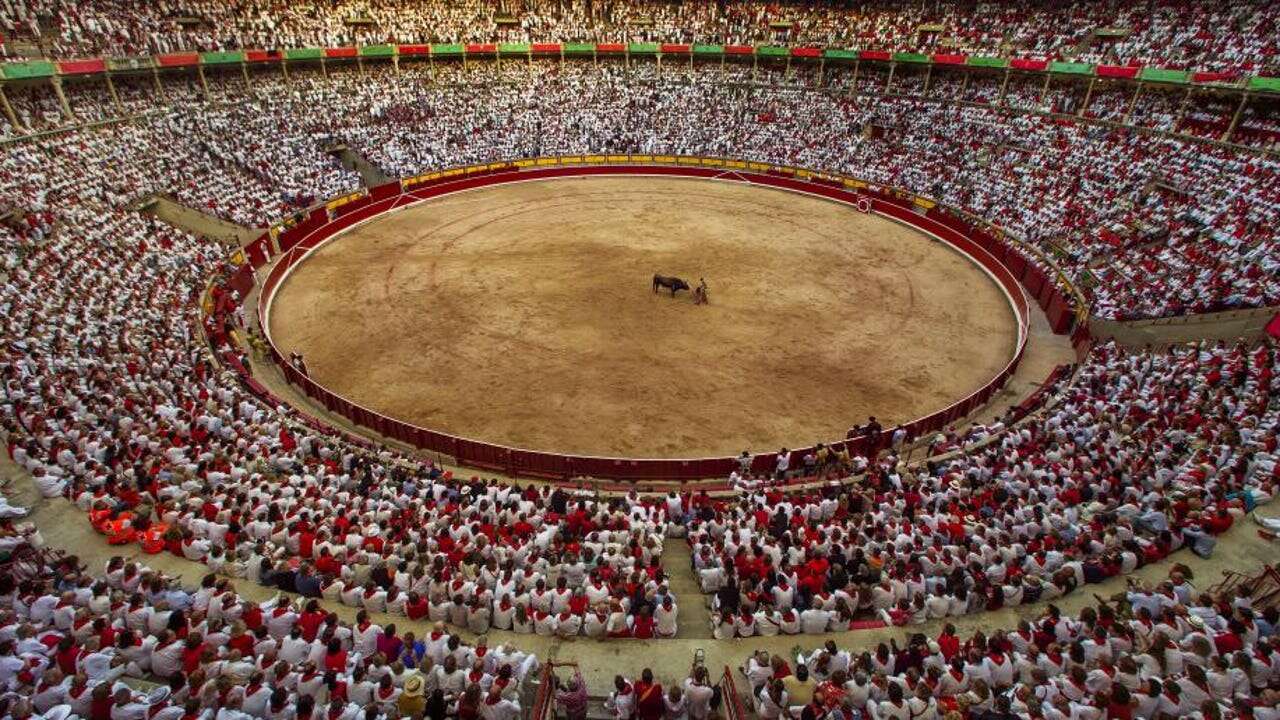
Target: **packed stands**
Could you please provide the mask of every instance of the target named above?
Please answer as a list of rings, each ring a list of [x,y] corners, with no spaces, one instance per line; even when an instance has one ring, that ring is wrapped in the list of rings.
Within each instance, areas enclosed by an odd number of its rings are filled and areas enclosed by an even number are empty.
[[[158,161],[131,181],[142,192],[166,192],[202,210],[246,226],[264,227],[301,208],[359,188],[360,180],[327,152],[333,147],[349,146],[391,177],[406,177],[447,166],[533,156],[592,152],[727,155],[851,174],[929,197],[998,224],[1057,265],[1084,294],[1096,316],[1120,319],[1158,317],[1275,304],[1275,158],[1195,140],[1219,132],[1227,114],[1221,101],[1185,103],[1185,94],[1148,90],[1135,95],[1103,88],[1085,105],[1076,88],[1046,84],[1035,77],[1005,84],[993,78],[942,78],[927,85],[915,77],[882,94],[889,78],[863,68],[853,97],[839,89],[849,70],[826,70],[824,88],[802,73],[759,69],[736,79],[714,64],[694,64],[659,73],[654,63],[536,62],[371,65],[364,68],[260,73],[246,87],[238,72],[200,84],[167,77],[158,93],[120,108],[91,83],[64,85],[74,116],[102,120],[141,110],[130,129]],[[45,93],[11,93],[23,119],[45,130],[73,122],[61,112],[45,111],[46,124],[36,124],[24,97],[49,104]],[[1242,112],[1241,131],[1257,145],[1273,142],[1270,116]],[[1090,122],[1126,120],[1139,127],[1172,131],[1180,118],[1185,135],[1150,136]],[[38,141],[56,153],[60,138]],[[1071,110],[1084,118],[1041,114]],[[938,97],[963,97],[962,103],[936,101]]]
[[[341,0],[333,3],[285,4],[254,0],[231,5],[203,0],[181,0],[141,4],[119,0],[24,0],[7,4],[0,12],[0,26],[7,37],[38,43],[51,57],[124,56],[196,50],[314,47],[385,43],[529,41],[644,41],[733,45],[765,43],[846,47],[897,52],[999,54],[1038,59],[1072,59],[1118,65],[1145,64],[1236,73],[1273,69],[1278,50],[1276,6],[1261,0],[1232,0],[1216,3],[1167,0],[1136,6],[1091,2],[1087,0],[972,3],[952,0],[924,5],[878,0],[847,6],[794,1],[720,3],[704,0],[676,3],[641,0],[603,5],[582,0],[530,2],[517,6],[489,0]]]
[[[988,428],[963,442],[938,445],[933,451],[973,448],[958,457],[913,470],[903,467],[894,453],[864,469],[855,490],[827,489],[792,495],[770,486],[767,478],[746,479],[755,489],[730,502],[720,502],[689,526],[689,539],[704,592],[713,593],[713,630],[717,638],[855,629],[869,619],[898,626],[1056,598],[1080,586],[1131,572],[1184,546],[1207,555],[1215,537],[1277,492],[1273,457],[1263,446],[1276,443],[1278,417],[1267,401],[1277,365],[1271,348],[1203,344],[1156,352],[1126,352],[1110,345],[1097,346],[1057,403],[1021,426]],[[803,459],[821,471],[836,455]]]
[[[896,639],[868,651],[831,642],[812,652],[787,656],[760,651],[751,655],[739,669],[750,687],[756,713],[760,718],[821,717],[833,711],[868,718],[960,717],[981,718],[1191,718],[1270,717],[1279,711],[1275,671],[1280,665],[1280,639],[1275,626],[1280,615],[1274,603],[1256,605],[1247,591],[1199,591],[1184,568],[1174,568],[1165,581],[1150,586],[1132,582],[1127,590],[1071,615],[1052,604],[1014,626],[961,636],[949,623],[937,635],[911,634],[900,645]]]
[[[1219,535],[1277,493],[1276,355],[1270,343],[1202,343],[1139,351],[1100,343],[1030,418],[942,435],[931,444],[929,463],[908,466],[892,434],[868,458],[820,448],[768,478],[736,473],[733,498],[692,491],[608,498],[551,486],[466,477],[331,428],[285,405],[252,380],[230,247],[168,227],[136,208],[157,193],[224,220],[261,229],[362,184],[332,153],[345,146],[393,178],[484,161],[590,153],[724,156],[841,173],[929,198],[1002,227],[1051,278],[1061,269],[1099,319],[1157,318],[1280,304],[1276,102],[1223,93],[1014,73],[775,61],[657,62],[620,57],[524,61],[364,62],[132,74],[4,85],[8,112],[0,128],[0,230],[3,422],[10,454],[46,498],[67,498],[111,545],[203,563],[211,573],[197,588],[118,557],[94,577],[74,559],[38,552],[38,529],[14,526],[27,512],[0,495],[0,551],[26,560],[0,576],[0,660],[3,712],[20,719],[64,704],[81,717],[219,718],[358,717],[377,712],[512,720],[539,661],[510,647],[469,646],[445,627],[559,637],[666,639],[677,636],[679,604],[664,563],[665,544],[685,535],[712,611],[709,634],[722,639],[907,625],[1044,602],[1189,550],[1207,556]],[[23,0],[0,6],[5,38],[36,43],[52,56],[440,41],[597,40],[804,44],[1174,66],[1238,75],[1274,68],[1277,7],[1254,0],[1210,4],[1165,0],[1141,7],[1083,2],[905,4],[878,0],[847,10],[814,3],[527,3],[518,14],[500,3],[390,0],[304,4]],[[1280,652],[1274,607],[1254,612],[1243,598],[1196,596],[1181,571],[1156,588],[1140,587],[1071,619],[1051,606],[1017,628],[961,640],[953,631],[856,656],[835,646],[798,659],[755,656],[744,666],[760,716],[818,718],[841,708],[875,717],[940,717],[953,708],[980,717],[1223,717],[1222,697],[1243,717],[1274,715]],[[703,719],[714,691],[695,668],[670,712]],[[434,624],[426,637],[371,622],[371,613]],[[280,591],[265,604],[241,598],[234,581]],[[623,678],[609,706],[616,713],[636,686]],[[782,481],[798,474],[827,482],[798,489]],[[350,624],[331,611],[341,604],[358,613]]]
[[[175,720],[205,713],[239,717],[358,718],[368,709],[410,717],[430,707],[457,717],[487,709],[485,717],[518,717],[524,687],[536,681],[537,659],[506,646],[471,645],[440,629],[422,637],[370,622],[363,613],[351,624],[315,604],[282,597],[256,604],[238,595],[231,581],[210,574],[196,587],[117,556],[92,575],[75,557],[19,546],[0,583],[5,608],[0,620],[0,661],[4,665],[2,706],[6,717],[142,717]]]

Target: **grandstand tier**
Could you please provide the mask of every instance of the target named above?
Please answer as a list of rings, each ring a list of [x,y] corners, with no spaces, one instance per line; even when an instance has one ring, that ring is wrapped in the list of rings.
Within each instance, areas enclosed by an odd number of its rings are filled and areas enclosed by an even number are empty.
[[[15,0],[0,6],[6,58],[0,73],[0,322],[3,326],[0,483],[0,720],[331,720],[591,718],[602,720],[816,719],[1152,720],[1280,717],[1280,577],[1271,566],[1280,527],[1270,503],[1280,482],[1276,352],[1279,189],[1275,3],[901,2],[439,2],[424,0],[296,3]],[[321,234],[447,188],[587,170],[715,175],[809,192],[914,224],[983,254],[1020,311],[1021,335],[1063,333],[1075,354],[1041,385],[1015,384],[1011,408],[985,407],[995,390],[917,428],[866,422],[841,439],[802,449],[718,459],[703,472],[591,484],[579,465],[460,470],[465,451],[428,456],[409,448],[429,430],[395,428],[315,390],[302,356],[263,337],[254,303]]]

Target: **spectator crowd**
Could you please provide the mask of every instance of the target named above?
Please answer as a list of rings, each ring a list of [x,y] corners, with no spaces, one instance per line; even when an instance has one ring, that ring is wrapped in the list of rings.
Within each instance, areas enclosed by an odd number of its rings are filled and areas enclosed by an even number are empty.
[[[1262,0],[1232,0],[1214,3],[1168,0],[1138,5],[1098,3],[1089,0],[973,3],[954,0],[916,4],[882,0],[845,4],[801,1],[723,3],[712,0],[599,2],[588,0],[344,0],[313,4],[279,3],[260,0],[226,3],[209,0],[169,0],[141,4],[124,0],[9,0],[0,7],[0,26],[7,37],[36,42],[53,57],[137,55],[194,50],[304,47],[388,43],[531,41],[646,41],[732,45],[782,43],[924,53],[1002,54],[1040,59],[1071,59],[1120,65],[1141,64],[1230,72],[1274,70],[1278,49],[1276,7]]]
[[[834,631],[869,621],[900,626],[1048,600],[1168,557],[1181,548],[1208,555],[1218,535],[1277,492],[1276,354],[1270,344],[1205,343],[1139,351],[1099,344],[1044,408],[1019,425],[986,427],[938,446],[956,453],[915,468],[902,463],[889,432],[883,453],[860,459],[816,452],[793,466],[813,472],[840,465],[837,484],[793,493],[745,476],[734,499],[689,492],[607,499],[556,488],[465,478],[310,420],[249,383],[225,245],[162,225],[134,209],[137,200],[160,192],[239,224],[259,226],[359,183],[329,152],[346,145],[392,177],[455,165],[543,155],[632,152],[731,156],[853,174],[882,186],[906,188],[997,223],[1085,284],[1096,315],[1139,318],[1276,302],[1277,161],[1265,155],[1186,138],[1017,111],[987,102],[941,103],[910,95],[826,91],[810,69],[658,68],[605,62],[345,69],[200,83],[166,77],[154,105],[124,97],[140,113],[120,122],[15,139],[0,148],[0,229],[3,422],[9,452],[45,496],[69,498],[110,542],[206,564],[211,574],[196,588],[119,559],[93,579],[71,561],[27,579],[0,575],[0,679],[5,713],[21,719],[66,704],[80,717],[251,717],[309,720],[419,714],[509,720],[520,714],[520,688],[538,661],[509,647],[468,646],[447,627],[559,636],[662,638],[677,634],[678,601],[663,566],[664,544],[686,535],[718,638]],[[1232,599],[1199,598],[1179,576],[1072,620],[1053,613],[1008,633],[920,640],[856,659],[833,648],[799,663],[761,658],[748,668],[763,717],[818,717],[842,708],[893,718],[941,717],[947,707],[1060,718],[1216,716],[1207,686],[1258,699],[1259,718],[1275,705],[1275,622]],[[715,694],[697,669],[677,689],[619,676],[610,706],[620,717],[707,716]],[[134,4],[11,4],[8,18],[40,30],[49,15],[127,43],[146,24],[111,25],[95,11],[146,12]],[[434,624],[422,639],[370,620],[385,615]],[[45,96],[32,96],[23,122],[58,124]],[[283,592],[263,605],[239,597],[235,580]],[[87,91],[70,99],[88,119],[112,97]],[[157,679],[164,689],[143,697],[125,679]],[[156,13],[224,11],[167,2]],[[340,622],[326,604],[355,607],[356,622]],[[1014,88],[1015,106],[1043,102],[1026,88]],[[201,314],[200,299],[212,279],[214,314]],[[0,524],[23,512],[0,499]],[[942,81],[954,98],[972,92]]]
[[[135,197],[160,191],[213,215],[250,227],[265,227],[302,208],[360,188],[361,178],[337,157],[348,148],[388,177],[403,177],[451,166],[554,154],[651,153],[730,156],[843,173],[920,194],[995,224],[1028,247],[1023,256],[1056,277],[1055,265],[1084,293],[1094,315],[1118,319],[1171,316],[1280,303],[1276,250],[1280,198],[1275,157],[1175,134],[1152,134],[1093,121],[1118,119],[1105,89],[1086,105],[1078,86],[1009,83],[1004,104],[974,84],[940,77],[927,97],[908,94],[925,88],[900,73],[896,92],[883,93],[885,79],[864,70],[851,94],[838,87],[850,74],[778,67],[676,65],[659,72],[655,64],[510,62],[384,65],[260,74],[246,88],[239,74],[211,81],[207,91],[189,78],[166,78],[159,102],[115,131],[86,129],[38,137],[35,152],[56,157],[86,143],[109,143],[112,131],[130,136],[113,153],[146,152],[153,162],[119,179]],[[1147,91],[1121,101],[1134,125],[1171,129],[1163,93]],[[1187,112],[1187,128],[1219,126],[1225,117],[1209,105]],[[105,115],[86,86],[86,95],[71,94],[71,105],[91,117]],[[1252,115],[1244,117],[1245,133],[1264,138],[1270,127]],[[1068,106],[1085,110],[1085,118],[1041,114]],[[21,93],[13,93],[23,123],[32,116]],[[17,158],[32,151],[13,145]],[[32,205],[15,197],[16,210]]]
[[[869,619],[900,626],[1051,600],[1086,585],[1129,573],[1185,547],[1207,557],[1217,536],[1276,493],[1277,411],[1270,399],[1278,364],[1270,347],[1207,345],[1177,347],[1163,353],[1123,351],[1111,345],[1097,346],[1057,403],[1015,428],[987,427],[956,445],[938,445],[934,453],[964,452],[913,470],[892,453],[864,465],[854,488],[828,488],[789,495],[763,479],[734,501],[713,502],[689,524],[688,537],[703,591],[712,595],[712,630],[717,638],[824,632],[858,628]],[[821,468],[835,457],[806,458],[803,465]]]
[[[74,556],[36,560],[30,577],[0,576],[0,716],[7,718],[142,718],[168,720],[191,718],[294,720],[454,717],[511,720],[521,716],[522,687],[537,680],[538,660],[504,645],[468,644],[440,628],[422,637],[370,622],[363,614],[352,624],[316,606],[278,598],[257,604],[238,595],[230,582],[211,575],[195,588],[141,565],[115,557],[97,576],[87,573]]]
[[[1280,637],[1275,626],[1280,615],[1274,605],[1255,608],[1248,592],[1209,593],[1197,589],[1185,572],[1176,569],[1167,580],[1152,588],[1133,582],[1127,591],[1071,616],[1050,603],[1042,612],[1012,627],[961,636],[949,622],[935,637],[914,633],[900,646],[895,640],[870,650],[843,649],[831,640],[818,650],[790,657],[759,651],[740,668],[750,685],[756,713],[762,719],[851,717],[884,720],[963,718],[974,720],[1115,720],[1137,718],[1141,720],[1273,718],[1280,714]]]

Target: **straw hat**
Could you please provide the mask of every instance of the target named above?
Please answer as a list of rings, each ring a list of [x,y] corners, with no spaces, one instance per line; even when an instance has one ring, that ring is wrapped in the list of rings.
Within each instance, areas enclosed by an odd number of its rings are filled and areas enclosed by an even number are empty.
[[[413,674],[405,680],[403,688],[403,694],[407,697],[419,697],[423,694],[424,684],[424,680],[420,674]]]

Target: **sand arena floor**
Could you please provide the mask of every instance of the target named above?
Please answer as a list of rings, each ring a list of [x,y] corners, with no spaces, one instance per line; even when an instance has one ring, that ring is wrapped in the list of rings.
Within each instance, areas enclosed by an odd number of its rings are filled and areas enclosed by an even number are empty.
[[[948,247],[914,230],[836,203],[772,189],[693,179],[590,177],[502,185],[433,200],[365,224],[314,252],[285,281],[271,306],[270,329],[282,352],[302,351],[314,379],[357,403],[421,426],[518,447],[580,454],[673,457],[764,451],[843,437],[848,427],[874,414],[886,425],[927,414],[976,389],[1002,369],[1016,342],[1016,322],[1003,294],[985,273]],[[712,304],[696,307],[689,296],[651,293],[654,272],[709,282]]]

